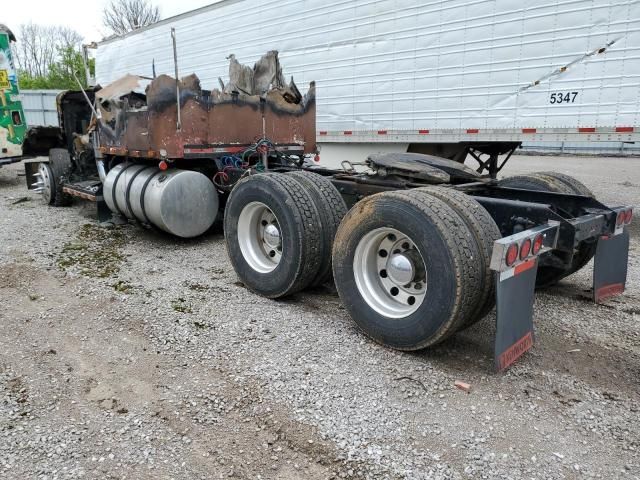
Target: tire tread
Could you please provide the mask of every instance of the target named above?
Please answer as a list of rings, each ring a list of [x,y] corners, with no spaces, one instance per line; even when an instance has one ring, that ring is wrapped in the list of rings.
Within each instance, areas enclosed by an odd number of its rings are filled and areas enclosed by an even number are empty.
[[[474,257],[478,256],[477,248],[471,238],[471,233],[458,214],[442,200],[414,190],[407,191],[394,191],[387,195],[400,197],[422,211],[436,227],[441,237],[446,244],[456,266],[456,296],[451,316],[443,325],[437,334],[418,345],[412,349],[422,349],[443,341],[458,331],[465,321],[471,314],[478,303],[479,293],[476,287],[480,279],[480,272]],[[429,277],[427,277],[427,289],[429,284]]]
[[[293,178],[309,191],[314,198],[316,206],[318,210],[322,230],[321,263],[317,276],[310,284],[310,286],[316,286],[321,285],[330,281],[332,277],[332,268],[331,253],[336,232],[341,221],[347,211],[346,205],[342,197],[330,180],[319,174],[309,172],[300,170],[286,173]]]
[[[495,274],[490,268],[491,259],[493,251],[494,242],[502,237],[500,230],[488,212],[476,201],[469,195],[451,188],[441,187],[426,187],[419,190],[445,201],[464,220],[471,232],[477,244],[480,254],[481,283],[479,284],[480,300],[475,315],[468,317],[461,329],[469,327],[484,318],[494,308],[496,291]]]
[[[280,290],[268,293],[253,287],[245,282],[246,287],[261,295],[271,298],[279,298],[293,294],[307,287],[316,276],[320,266],[321,236],[321,227],[318,221],[318,211],[311,196],[300,183],[293,178],[280,173],[267,172],[248,176],[242,179],[236,184],[229,197],[224,219],[226,244],[229,255],[233,260],[233,253],[229,246],[234,240],[229,237],[231,231],[238,232],[228,224],[238,220],[229,217],[227,213],[232,210],[228,207],[235,202],[243,200],[237,195],[241,195],[241,186],[249,182],[262,182],[266,184],[271,192],[280,196],[282,201],[292,213],[299,232],[297,247],[300,253],[299,257],[300,261],[294,276],[288,284]]]

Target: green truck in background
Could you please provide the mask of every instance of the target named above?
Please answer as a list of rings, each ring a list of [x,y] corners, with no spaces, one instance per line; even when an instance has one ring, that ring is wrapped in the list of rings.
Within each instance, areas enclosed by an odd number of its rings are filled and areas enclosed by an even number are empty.
[[[12,32],[4,25],[0,24],[0,167],[5,164],[16,162],[22,159],[22,146],[27,128],[19,92],[17,75],[12,52],[12,44],[16,39]]]

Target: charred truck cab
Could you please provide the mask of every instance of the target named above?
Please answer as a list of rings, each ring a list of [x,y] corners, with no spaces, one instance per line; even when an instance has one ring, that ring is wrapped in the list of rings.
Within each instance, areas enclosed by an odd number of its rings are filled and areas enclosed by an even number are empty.
[[[625,206],[611,208],[597,201],[587,187],[571,177],[554,172],[542,172],[497,180],[499,171],[519,144],[500,142],[468,145],[468,153],[479,162],[477,170],[464,165],[464,158],[452,159],[414,153],[370,155],[365,164],[355,166],[345,161],[341,170],[324,169],[317,164],[314,83],[303,96],[292,80],[286,84],[276,51],[269,52],[250,69],[230,57],[229,82],[213,90],[204,90],[195,74],[178,80],[165,75],[152,79],[130,75],[108,86],[91,91],[63,93],[59,98],[60,134],[47,162],[27,163],[28,186],[40,190],[47,205],[66,205],[74,196],[97,202],[99,219],[131,220],[182,237],[194,237],[206,232],[218,218],[223,224],[228,253],[238,277],[250,291],[275,299],[333,280],[348,312],[366,335],[384,345],[405,351],[430,347],[483,319],[497,306],[495,362],[497,370],[506,368],[533,345],[533,300],[535,287],[550,285],[586,266],[594,257],[593,296],[596,302],[624,291],[632,210]]]

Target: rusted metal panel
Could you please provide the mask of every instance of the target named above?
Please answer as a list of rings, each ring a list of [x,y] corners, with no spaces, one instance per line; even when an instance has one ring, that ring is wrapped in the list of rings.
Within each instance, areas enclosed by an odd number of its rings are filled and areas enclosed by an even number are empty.
[[[200,99],[188,99],[181,108],[181,113],[182,129],[180,137],[181,146],[188,144],[200,144],[208,142],[210,128],[209,125],[209,106]]]
[[[210,129],[207,143],[240,144],[249,144],[254,143],[256,137],[262,137],[262,117],[261,108],[259,103],[239,99],[235,100],[224,101],[213,105],[209,112],[209,125]]]
[[[305,102],[302,109],[297,112],[290,110],[281,102],[267,102],[267,108],[265,108],[265,115],[266,137],[271,139],[275,144],[294,143],[304,144],[304,153],[316,153],[316,127],[315,123],[316,115],[315,86],[312,84],[305,98]]]
[[[156,151],[165,150],[168,157],[173,158],[182,158],[184,145],[208,143],[209,133],[209,106],[196,99],[188,99],[181,109],[181,117],[182,127],[180,131],[177,130],[177,105],[170,105],[162,110],[150,112],[148,129],[151,148]]]
[[[162,152],[169,158],[178,159],[184,157],[184,146],[222,144],[251,145],[263,137],[275,144],[300,145],[306,154],[316,152],[315,131],[315,86],[313,81],[305,97],[301,95],[292,79],[287,86],[275,51],[267,53],[253,68],[243,67],[232,56],[230,68],[230,81],[223,91],[203,91],[197,76],[193,74],[178,81],[166,75],[159,76],[148,85],[145,96],[126,91],[139,77],[128,77],[96,94],[103,101],[99,106],[103,118],[100,123],[101,144],[107,154],[143,156],[145,151]],[[178,128],[177,89],[180,93],[180,128]]]
[[[127,146],[130,150],[138,150],[145,151],[150,149],[150,145],[148,131],[148,112],[145,110],[142,111],[128,112],[126,114],[126,126],[123,133],[123,145]]]

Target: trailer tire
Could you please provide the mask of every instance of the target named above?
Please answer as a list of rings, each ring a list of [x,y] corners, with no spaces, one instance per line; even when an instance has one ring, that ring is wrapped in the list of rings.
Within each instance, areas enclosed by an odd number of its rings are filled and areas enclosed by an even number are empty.
[[[317,208],[322,231],[321,264],[316,278],[311,282],[309,286],[318,286],[329,282],[332,278],[332,270],[331,253],[336,232],[341,221],[347,211],[346,205],[341,195],[331,181],[322,175],[305,171],[293,171],[286,174],[299,181],[311,195]]]
[[[401,350],[418,350],[438,343],[455,333],[473,311],[479,273],[478,263],[471,253],[473,243],[467,227],[459,216],[445,202],[427,194],[413,191],[405,192],[396,191],[375,194],[357,203],[345,216],[338,229],[333,249],[333,270],[337,291],[348,312],[362,331],[375,341],[389,347]],[[400,256],[413,259],[409,268],[392,269],[394,260]],[[405,280],[397,274],[411,272],[411,281],[401,286]],[[396,244],[403,244],[404,251],[394,249]],[[417,292],[412,303],[412,291]],[[404,290],[409,284],[413,290]],[[395,284],[394,276],[401,281]]]
[[[516,188],[523,188],[546,191],[594,197],[593,193],[582,183],[570,176],[556,172],[539,172],[511,177],[500,180],[499,185]],[[540,287],[550,286],[583,268],[592,259],[596,252],[597,242],[582,242],[575,251],[571,265],[568,269],[564,269],[551,266],[539,266],[536,285]]]
[[[418,190],[443,200],[463,219],[473,236],[478,247],[481,275],[478,287],[480,294],[480,300],[475,315],[469,316],[461,328],[465,329],[483,319],[495,306],[495,273],[490,268],[494,242],[502,237],[500,230],[487,210],[482,207],[473,197],[452,188],[438,187],[425,187]]]
[[[320,254],[322,239],[318,212],[312,197],[300,183],[293,178],[282,174],[263,173],[246,177],[238,182],[232,191],[227,202],[224,217],[224,226],[227,249],[232,264],[239,278],[251,291],[270,298],[279,298],[298,292],[307,286],[316,278],[321,262]]]

